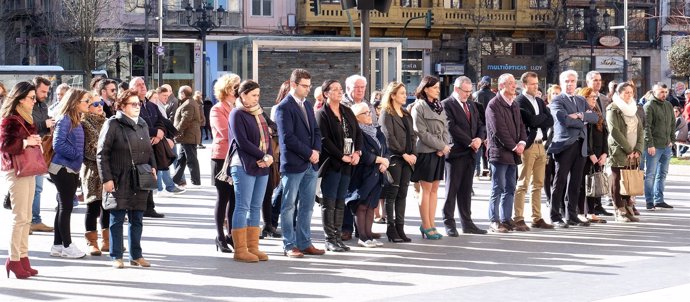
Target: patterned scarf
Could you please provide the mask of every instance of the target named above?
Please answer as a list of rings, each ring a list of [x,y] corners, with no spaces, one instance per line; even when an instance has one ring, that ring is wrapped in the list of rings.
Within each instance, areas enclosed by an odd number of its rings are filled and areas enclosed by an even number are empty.
[[[604,121],[602,113],[597,104],[595,104],[592,109],[598,116],[598,120],[596,126],[597,130],[601,132],[602,130],[603,132],[603,125]]]
[[[260,136],[259,148],[262,152],[267,153],[270,145],[270,138],[271,138],[268,125],[266,120],[263,115],[263,110],[259,103],[254,106],[250,108],[246,108],[243,104],[240,98],[237,98],[235,102],[235,107],[239,109],[249,113],[255,117],[257,124],[259,128]]]
[[[33,121],[32,110],[28,110],[21,106],[21,104],[18,104],[16,108],[17,113],[27,122],[32,125],[33,125],[34,122]]]
[[[432,110],[436,113],[440,115],[442,113],[443,109],[442,105],[441,105],[440,101],[436,100],[437,99],[430,101],[426,99],[425,100],[426,102]]]
[[[374,140],[380,148],[381,147],[381,143],[379,141],[377,137],[377,128],[372,124],[368,124],[370,125],[359,123],[359,126],[362,131],[363,132],[368,136]]]

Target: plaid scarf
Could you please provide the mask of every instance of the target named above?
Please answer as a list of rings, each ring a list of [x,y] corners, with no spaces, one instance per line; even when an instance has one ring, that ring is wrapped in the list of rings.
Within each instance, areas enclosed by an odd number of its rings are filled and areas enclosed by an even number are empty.
[[[263,113],[262,107],[258,103],[254,106],[250,108],[245,107],[240,98],[236,98],[235,107],[239,109],[249,113],[255,117],[257,124],[259,128],[260,137],[259,148],[263,153],[267,153],[270,145],[270,134],[268,124],[262,113]]]

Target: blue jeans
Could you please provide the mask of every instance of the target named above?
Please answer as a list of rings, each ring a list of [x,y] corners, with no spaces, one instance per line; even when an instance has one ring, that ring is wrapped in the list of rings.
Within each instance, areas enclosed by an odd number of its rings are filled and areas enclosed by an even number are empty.
[[[281,177],[281,183],[283,187],[283,194],[280,220],[283,233],[283,244],[285,250],[290,250],[295,247],[301,250],[308,248],[311,244],[310,231],[312,213],[315,200],[315,195],[317,175],[317,171],[310,167],[305,172],[299,173],[284,173]],[[295,205],[299,192],[299,197],[296,220],[296,224],[293,228]]]
[[[672,152],[670,147],[664,148],[657,148],[654,157],[645,152],[646,161],[645,170],[645,181],[644,186],[645,198],[647,206],[664,203],[664,194],[665,180],[667,175]]]
[[[42,221],[40,214],[41,200],[41,194],[43,190],[44,175],[37,175],[35,178],[35,183],[36,183],[35,187],[34,198],[32,204],[32,224],[41,223]]]
[[[247,226],[254,227],[258,227],[260,222],[261,208],[267,185],[269,175],[257,176],[248,175],[242,166],[231,166],[231,175],[233,179],[235,196],[235,207],[232,219],[232,229],[246,228]]]
[[[489,201],[489,218],[490,222],[505,222],[511,220],[514,200],[514,196],[517,180],[517,166],[497,163],[490,163],[490,168],[492,173],[491,184],[492,188]]]
[[[175,189],[175,185],[170,175],[170,171],[168,170],[158,170],[157,173],[157,178],[158,190],[159,192],[163,190],[163,184],[165,185],[165,189],[170,192],[174,190]]]
[[[130,258],[130,260],[135,260],[143,257],[142,254],[141,240],[143,228],[143,219],[144,211],[126,210],[111,210],[110,213],[110,251],[109,251],[111,259],[123,259],[123,226],[125,215],[128,217],[129,228],[128,233],[129,243],[128,247]]]

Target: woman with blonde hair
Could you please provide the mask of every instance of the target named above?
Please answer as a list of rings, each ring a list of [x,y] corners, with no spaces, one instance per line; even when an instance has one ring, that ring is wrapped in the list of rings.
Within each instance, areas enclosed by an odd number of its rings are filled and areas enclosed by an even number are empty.
[[[73,198],[79,185],[79,174],[84,158],[84,143],[85,139],[83,127],[81,123],[83,115],[89,111],[90,95],[86,90],[70,88],[60,102],[57,112],[55,130],[53,138],[54,155],[50,164],[48,172],[58,191],[58,209],[55,217],[54,240],[50,252],[51,256],[67,258],[83,258],[86,254],[80,250],[72,243],[71,234],[71,215],[73,208]]]
[[[10,200],[12,210],[11,235],[9,245],[9,255],[5,263],[8,278],[11,271],[17,279],[25,279],[37,274],[38,271],[32,268],[28,257],[28,244],[32,213],[31,209],[34,196],[35,182],[35,175],[17,176],[14,167],[15,156],[22,154],[29,148],[39,148],[41,140],[33,120],[32,112],[36,99],[35,87],[30,82],[20,82],[11,90],[0,107],[0,163],[2,178],[9,191],[8,195]]]
[[[384,134],[390,155],[390,165],[388,169],[394,182],[385,185],[382,196],[385,200],[385,213],[388,218],[386,234],[390,242],[410,242],[404,231],[404,221],[407,192],[414,165],[417,159],[415,145],[417,137],[413,127],[413,122],[411,114],[403,108],[406,102],[407,93],[404,84],[400,82],[390,82],[385,90],[381,102],[381,112],[379,123]]]
[[[213,140],[211,146],[211,166],[212,172],[211,183],[215,186],[217,193],[217,197],[214,212],[215,223],[217,234],[215,241],[216,249],[224,253],[229,253],[233,251],[228,245],[233,246],[231,234],[232,232],[232,218],[235,206],[235,196],[233,188],[229,182],[219,180],[214,177],[222,171],[229,147],[229,116],[233,109],[237,96],[235,92],[239,85],[241,80],[239,76],[235,74],[225,74],[218,79],[214,86],[214,96],[220,101],[211,108],[210,117],[210,121]],[[224,233],[223,228],[227,218],[227,235]]]

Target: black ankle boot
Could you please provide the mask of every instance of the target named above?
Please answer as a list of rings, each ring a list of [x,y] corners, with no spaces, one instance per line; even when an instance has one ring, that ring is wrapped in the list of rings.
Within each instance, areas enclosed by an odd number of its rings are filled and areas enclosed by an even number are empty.
[[[395,226],[398,235],[403,242],[411,242],[412,240],[408,237],[406,235],[404,231],[404,224],[396,224]]]
[[[215,240],[216,249],[223,253],[232,253],[233,251],[228,245],[225,241],[217,237]]]
[[[403,242],[403,241],[402,237],[401,239],[396,228],[394,224],[390,223],[389,223],[387,227],[386,235],[388,239],[389,242],[393,242],[398,243]]]

